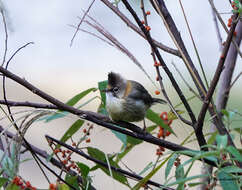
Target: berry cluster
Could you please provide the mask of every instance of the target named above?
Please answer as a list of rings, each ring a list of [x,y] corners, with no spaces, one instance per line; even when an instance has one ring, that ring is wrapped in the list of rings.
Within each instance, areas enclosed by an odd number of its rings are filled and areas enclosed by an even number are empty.
[[[159,131],[157,135],[158,138],[160,138],[162,137],[164,140],[166,136],[167,137],[172,133],[166,130],[161,126],[159,126]],[[172,127],[169,125],[171,125],[173,120],[168,120],[168,113],[166,112],[162,112],[160,115],[160,117],[164,122],[166,124],[170,127]]]
[[[175,163],[174,161],[174,166],[177,167],[181,164],[180,159],[181,158],[177,157]]]
[[[147,25],[145,25],[145,29],[148,31],[152,30],[151,29],[151,27]],[[147,16],[151,14],[150,11],[148,11],[145,13]],[[143,24],[146,24],[144,20],[140,22]]]
[[[232,16],[228,19],[228,23],[227,26],[230,27],[231,27],[233,19],[232,20]]]
[[[26,181],[26,182],[22,180],[19,176],[15,176],[12,181],[12,184],[14,184],[18,186],[22,189],[36,190],[36,188],[32,186],[30,182],[28,181]]]
[[[60,148],[55,144],[53,142],[49,142],[50,147],[52,147],[53,152],[56,156],[61,162],[63,165],[63,169],[66,169],[64,170],[68,171],[71,169],[75,170],[78,173],[82,172],[80,170],[80,169],[72,159],[71,157],[73,153],[73,151]],[[72,142],[72,146],[76,148],[79,148],[79,146],[84,139],[86,143],[90,143],[91,141],[90,137],[90,132],[93,128],[93,124],[87,123],[87,128],[84,128],[83,131],[84,136],[83,136],[79,142],[74,142],[72,138],[71,137]]]
[[[157,135],[158,138],[162,138],[164,139],[170,135],[172,133],[168,131],[161,126],[159,126],[159,131]],[[170,125],[171,125],[173,120],[168,120],[168,114],[167,112],[163,112],[160,114],[160,118],[164,121],[164,123],[171,127]],[[164,154],[163,153],[165,150],[165,148],[161,146],[159,146],[159,147],[156,151],[156,155],[160,156]]]

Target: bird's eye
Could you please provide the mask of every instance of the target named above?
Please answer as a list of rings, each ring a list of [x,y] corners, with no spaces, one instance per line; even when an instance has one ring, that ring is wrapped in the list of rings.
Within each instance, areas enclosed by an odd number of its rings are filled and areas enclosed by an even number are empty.
[[[114,87],[113,90],[114,93],[116,93],[120,90],[119,89],[118,87]]]

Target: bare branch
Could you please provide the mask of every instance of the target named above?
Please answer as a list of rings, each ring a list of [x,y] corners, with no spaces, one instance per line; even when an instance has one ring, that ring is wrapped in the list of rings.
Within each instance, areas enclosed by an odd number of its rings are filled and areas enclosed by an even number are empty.
[[[79,29],[81,25],[84,20],[86,15],[87,15],[95,1],[96,0],[93,0],[89,6],[87,10],[87,12],[86,10],[82,18],[81,19],[81,20],[78,25],[76,30],[71,40],[70,46],[72,46],[75,36],[76,36]]]
[[[145,38],[146,38],[143,32],[127,18],[121,11],[110,2],[107,0],[101,0],[104,4],[112,10],[123,22],[127,24],[128,28],[129,27],[142,37]],[[176,56],[181,57],[180,53],[176,50],[164,45],[161,43],[153,39],[155,45],[162,50],[168,53],[172,54]]]
[[[4,11],[1,7],[0,10],[2,16],[4,28],[5,36],[4,51],[3,59],[2,62],[1,66],[3,66],[5,62],[7,53],[8,45],[8,33],[6,21],[4,13]]]

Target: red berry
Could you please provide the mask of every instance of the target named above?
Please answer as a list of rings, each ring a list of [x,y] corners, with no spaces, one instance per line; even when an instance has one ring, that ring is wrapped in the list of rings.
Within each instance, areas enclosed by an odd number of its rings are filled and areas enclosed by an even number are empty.
[[[149,31],[151,30],[151,27],[149,26],[145,26],[146,30]]]
[[[150,15],[150,11],[148,11],[147,10],[146,15]]]

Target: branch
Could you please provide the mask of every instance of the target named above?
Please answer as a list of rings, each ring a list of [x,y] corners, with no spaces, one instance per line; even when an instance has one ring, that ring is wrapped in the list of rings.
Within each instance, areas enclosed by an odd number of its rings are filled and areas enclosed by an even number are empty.
[[[47,135],[46,136],[47,140],[49,140],[55,142],[60,145],[63,146],[68,149],[89,160],[108,169],[111,168],[113,172],[114,171],[130,178],[138,180],[142,180],[144,178],[140,176],[133,173],[131,173],[125,170],[118,168],[115,167],[108,164],[107,163],[89,156],[90,155],[85,154],[84,152],[77,148],[75,148],[65,143]],[[175,189],[169,188],[168,188],[162,185],[157,183],[150,180],[149,181],[148,179],[147,184],[153,185],[153,186],[161,188],[165,190],[173,190]]]
[[[196,68],[191,59],[191,58],[188,53],[184,43],[180,35],[180,33],[176,26],[174,21],[171,16],[167,8],[166,7],[165,2],[162,0],[150,0],[150,1],[154,8],[163,20],[164,23],[174,43],[178,49],[187,68],[197,88],[202,99],[204,99],[206,92],[205,86],[204,85]]]
[[[52,164],[60,169],[64,168],[63,167],[63,164],[54,158],[45,151],[33,145],[29,144],[34,152],[40,156],[45,159],[49,159],[51,156],[51,159],[49,160]],[[71,170],[67,172],[69,173],[69,174],[73,176],[77,176],[78,175],[78,179],[77,177],[79,183],[82,183],[82,179],[81,176],[79,176],[75,171]],[[8,131],[5,131],[4,133],[8,138],[12,139],[16,136],[14,134]],[[0,133],[4,131],[4,129],[1,125],[0,128]],[[23,143],[22,146],[28,149],[28,145],[27,147],[26,143]],[[96,190],[93,186],[89,186],[91,187],[91,190]]]
[[[34,86],[28,82],[24,79],[14,74],[0,66],[0,72],[4,74],[7,77],[22,85],[33,93],[36,94],[54,105],[60,110],[67,111],[81,118],[92,122],[100,126],[119,132],[135,138],[138,139],[145,141],[152,144],[164,147],[173,151],[181,151],[183,150],[194,151],[192,150],[177,144],[157,138],[148,133],[144,133],[142,129],[134,124],[125,122],[121,122],[122,125],[119,125],[119,123],[115,123],[113,122],[107,117],[103,115],[93,112],[80,110],[65,104],[62,102],[47,94]],[[216,167],[216,163],[213,162],[209,160],[205,160],[205,162]],[[37,107],[37,104],[31,103],[26,103],[35,107]],[[132,131],[125,130],[124,128],[131,130]],[[191,156],[190,154],[186,154],[187,156]],[[40,106],[47,107],[49,106],[43,106],[43,104]],[[117,126],[121,126],[122,127],[117,127]]]
[[[72,46],[74,39],[77,34],[80,27],[85,18],[86,14],[87,15],[95,1],[96,0],[93,0],[89,6],[87,10],[87,12],[86,10],[81,20],[78,25],[74,34],[71,40],[70,46]]]
[[[125,0],[122,0],[123,3],[127,9],[131,14],[143,32],[145,34],[146,38],[158,59],[162,67],[166,73],[170,80],[172,84],[180,98],[184,105],[191,119],[193,124],[196,123],[196,119],[191,108],[181,90],[179,86],[174,78],[172,74],[166,65],[158,50],[151,37],[149,33],[141,22],[136,13],[132,8],[129,3]]]
[[[4,52],[3,58],[1,66],[3,66],[5,62],[7,53],[8,43],[8,34],[6,21],[3,9],[1,7],[0,10],[2,16],[4,28],[5,36]]]
[[[142,37],[146,39],[146,37],[143,32],[126,17],[121,11],[110,2],[107,0],[101,0],[104,4],[112,10],[123,22],[127,24],[128,28],[129,27]],[[162,50],[168,53],[172,54],[176,56],[181,57],[180,53],[176,50],[164,45],[161,43],[153,39],[152,39],[155,45]]]
[[[208,107],[216,87],[221,74],[224,67],[225,60],[227,56],[228,51],[232,40],[237,23],[235,22],[233,22],[228,35],[227,38],[222,54],[219,60],[217,68],[211,83],[204,101],[203,105],[199,114],[196,129],[196,130],[199,134],[202,130],[204,120]],[[225,127],[224,128],[220,126],[216,128],[219,130],[220,134],[227,134],[229,140],[229,144],[235,146],[231,138],[231,137]],[[236,16],[235,19],[237,19],[238,15],[234,15]]]

